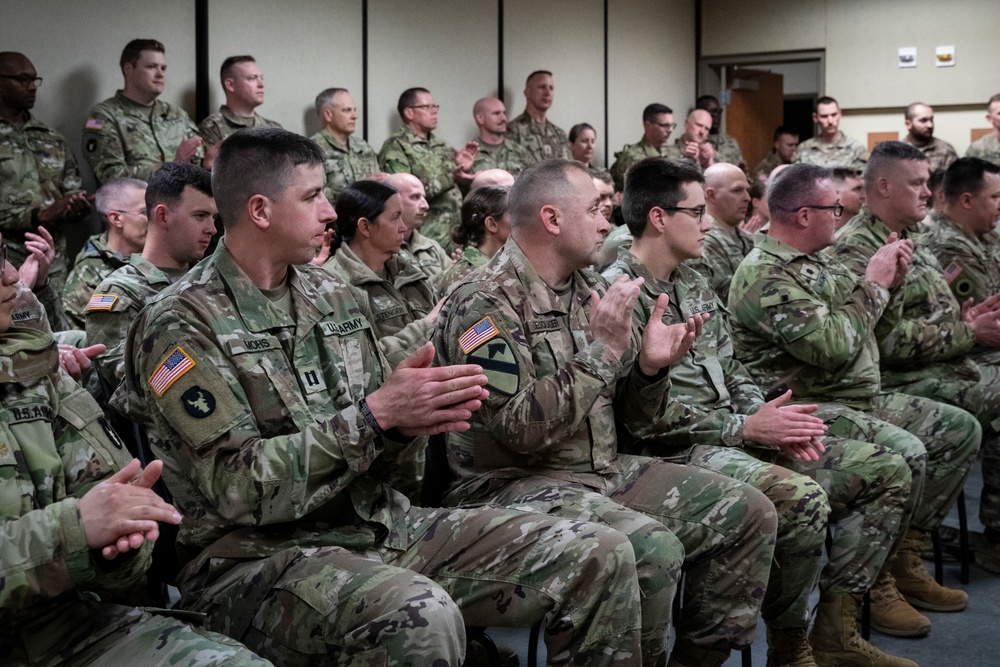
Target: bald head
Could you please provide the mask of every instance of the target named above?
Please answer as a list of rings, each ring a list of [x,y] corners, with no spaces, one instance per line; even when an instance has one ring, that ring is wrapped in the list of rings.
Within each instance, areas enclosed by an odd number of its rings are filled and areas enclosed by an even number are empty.
[[[483,187],[492,186],[504,186],[509,187],[513,185],[515,180],[513,176],[505,170],[501,169],[489,169],[476,173],[474,178],[470,186],[470,192]]]
[[[685,120],[685,136],[690,141],[694,141],[700,144],[707,140],[710,131],[712,126],[712,116],[708,111],[701,109],[695,109],[690,112]]]
[[[19,67],[26,65],[31,65],[31,61],[23,54],[18,52],[5,51],[0,53],[0,73],[9,74],[12,68]]]
[[[37,85],[30,83],[36,78],[37,73],[31,61],[23,54],[16,52],[0,52],[0,74],[6,78],[0,79],[0,116],[12,121],[19,122],[23,119],[23,114],[34,107]],[[15,79],[5,77],[17,77]]]
[[[741,169],[734,165],[726,163],[717,163],[707,168],[704,173],[707,211],[718,222],[734,227],[740,224],[745,218],[748,206],[751,200],[748,183],[745,175]]]
[[[485,97],[478,100],[473,107],[473,115],[480,133],[480,140],[490,144],[497,144],[501,142],[507,129],[506,107],[502,101],[494,97]]]

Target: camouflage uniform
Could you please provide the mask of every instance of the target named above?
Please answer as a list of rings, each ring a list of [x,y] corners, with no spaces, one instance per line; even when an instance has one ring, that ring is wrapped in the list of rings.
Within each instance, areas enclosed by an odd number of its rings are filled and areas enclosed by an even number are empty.
[[[424,186],[426,198],[430,207],[421,230],[423,234],[433,239],[445,247],[450,246],[450,233],[460,221],[462,195],[451,174],[455,168],[454,150],[447,142],[431,133],[425,138],[420,138],[409,126],[405,125],[386,140],[377,159],[387,173],[408,173],[418,177]]]
[[[140,254],[133,254],[126,265],[107,276],[94,291],[115,298],[111,303],[91,305],[85,309],[87,339],[89,344],[103,343],[107,347],[106,351],[94,359],[94,368],[112,389],[118,386],[124,375],[124,356],[129,328],[149,300],[176,280],[177,275],[160,270]]]
[[[904,504],[910,492],[910,473],[903,459],[886,448],[855,441],[827,438],[819,460],[806,462],[789,456],[776,447],[743,440],[745,420],[765,402],[761,392],[743,366],[735,360],[721,304],[705,278],[682,263],[667,282],[658,281],[638,258],[622,249],[617,262],[603,275],[610,281],[621,275],[645,278],[634,314],[637,324],[644,327],[661,292],[671,297],[664,320],[669,324],[685,321],[699,312],[711,315],[701,334],[684,358],[670,368],[670,398],[684,407],[672,422],[661,425],[649,438],[637,441],[629,449],[645,455],[685,460],[748,483],[764,492],[778,512],[777,542],[761,617],[773,628],[805,628],[808,622],[809,597],[820,576],[828,515],[834,538],[820,587],[826,592],[865,593],[875,579],[899,530]]]
[[[198,136],[198,129],[184,110],[161,100],[155,100],[152,106],[145,106],[127,98],[120,89],[114,97],[101,102],[92,109],[82,134],[84,153],[100,184],[119,177],[129,177],[147,181],[152,173],[163,163],[173,161],[178,147],[184,139]],[[191,162],[200,164],[203,152],[200,148]]]
[[[693,160],[685,154],[685,150],[688,140],[683,136],[676,138],[674,143],[663,147],[663,156],[669,159],[679,161],[685,161],[696,168],[700,172],[704,171],[699,160]]]
[[[354,181],[361,180],[380,171],[378,158],[372,147],[364,141],[352,135],[348,137],[348,146],[341,146],[328,130],[325,129],[311,136],[311,140],[318,144],[325,154],[324,168],[326,176],[326,183],[324,193],[332,204],[335,204],[340,193]]]
[[[399,473],[387,459],[407,444],[375,432],[363,416],[359,402],[383,383],[390,370],[377,348],[367,312],[354,301],[347,285],[333,274],[313,266],[289,267],[290,313],[264,298],[221,243],[213,254],[152,300],[134,324],[126,361],[126,385],[115,394],[114,404],[146,422],[154,450],[164,461],[164,476],[184,517],[177,542],[188,563],[178,578],[184,608],[208,612],[210,626],[244,641],[284,665],[460,665],[464,654],[464,621],[471,625],[527,627],[545,617],[551,664],[639,665],[639,616],[634,555],[623,536],[600,526],[505,510],[464,511],[414,508],[393,487]],[[151,377],[171,358],[183,360],[167,383]]]
[[[198,131],[206,145],[215,145],[240,129],[256,127],[281,127],[280,123],[264,118],[255,112],[252,117],[248,118],[236,115],[228,106],[222,105],[218,111],[208,116],[198,124]]]
[[[614,181],[616,191],[623,191],[625,175],[632,165],[648,157],[663,157],[662,147],[656,147],[649,143],[644,136],[640,141],[633,144],[625,145],[621,151],[615,153],[615,161],[611,167],[610,172]]]
[[[417,266],[434,285],[439,288],[438,281],[445,271],[452,267],[453,261],[443,247],[436,241],[422,234],[417,230],[412,230],[409,241],[404,241],[399,254],[401,259],[406,262]]]
[[[908,132],[901,141],[914,146],[920,150],[929,160],[931,172],[938,170],[946,170],[958,157],[957,153],[951,144],[935,137],[932,137],[929,142],[924,145],[918,145],[912,141]]]
[[[64,137],[29,113],[26,121],[19,127],[0,117],[0,231],[8,248],[8,258],[19,267],[29,254],[24,244],[24,231],[38,232],[37,210],[51,206],[57,198],[82,190],[82,180],[75,158]],[[49,279],[57,295],[61,292],[66,279],[67,270],[66,243],[63,225],[48,226],[55,243],[56,257],[49,271]]]
[[[966,157],[977,157],[995,164],[1000,165],[1000,138],[995,130],[972,143],[967,150]]]
[[[108,275],[127,264],[127,258],[108,247],[108,236],[106,232],[89,237],[77,257],[74,266],[67,279],[63,300],[66,317],[73,328],[85,330],[86,308],[97,287]]]
[[[462,255],[441,277],[438,284],[440,293],[448,295],[454,287],[474,270],[484,265],[489,259],[475,246],[468,245],[463,247]]]
[[[749,644],[752,639],[773,550],[776,515],[770,502],[756,489],[704,469],[617,453],[615,418],[627,429],[642,428],[666,416],[668,378],[647,378],[638,371],[638,330],[621,361],[593,337],[589,327],[590,289],[604,290],[605,282],[590,271],[574,272],[568,289],[559,296],[546,286],[512,238],[493,258],[456,288],[441,310],[434,339],[440,363],[476,363],[483,367],[489,379],[490,398],[471,420],[472,430],[447,435],[449,465],[457,478],[446,501],[467,506],[495,504],[608,523],[628,535],[637,556],[643,600],[644,651],[648,660],[663,650],[663,635],[681,559],[686,563],[688,603],[677,626],[680,639],[717,651]],[[489,327],[481,344],[468,344],[472,328],[485,323]]]
[[[757,236],[757,244],[740,265],[733,278],[729,301],[730,325],[736,356],[767,394],[791,389],[798,400],[821,403],[818,415],[826,420],[831,435],[883,445],[902,455],[911,469],[912,489],[902,523],[929,532],[940,524],[960,490],[977,451],[982,431],[974,418],[963,410],[923,398],[883,392],[879,370],[879,348],[873,331],[890,301],[890,292],[877,283],[855,278],[846,267],[823,254],[806,255],[769,236]]]
[[[546,119],[540,123],[534,121],[526,111],[508,123],[505,139],[521,144],[533,158],[533,162],[556,158],[572,159],[567,136],[563,130]]]
[[[631,246],[633,237],[626,224],[614,229],[605,237],[596,267],[600,272],[606,269],[617,261],[620,249],[628,250]]]
[[[765,177],[769,176],[774,169],[782,164],[783,164],[781,157],[774,151],[772,151],[759,162],[751,173],[751,182],[759,176],[757,174],[764,173]]]
[[[478,139],[479,151],[474,161],[472,171],[476,173],[490,169],[503,169],[516,176],[526,167],[532,164],[536,161],[532,154],[522,144],[505,138],[498,144],[490,144]]]
[[[152,545],[146,542],[137,552],[106,561],[88,545],[79,512],[79,499],[97,483],[128,463],[130,458],[117,437],[112,438],[100,408],[83,389],[58,367],[58,355],[51,337],[37,330],[12,328],[0,335],[0,517],[3,523],[0,556],[0,661],[5,665],[55,666],[73,664],[194,665],[268,665],[228,638],[196,631],[177,620],[137,609],[99,601],[98,591],[122,591],[138,580],[150,564]]]
[[[863,171],[867,163],[868,157],[868,152],[865,146],[855,139],[848,137],[839,130],[833,142],[823,142],[817,137],[810,138],[800,143],[793,157],[793,163],[802,163],[818,165],[826,168],[843,167]]]
[[[715,134],[709,134],[707,141],[713,146],[715,162],[723,162],[735,165],[745,169],[746,165],[739,143],[732,137],[720,131]]]
[[[718,295],[720,302],[727,303],[732,277],[740,263],[754,247],[755,237],[737,227],[731,227],[714,219],[706,213],[710,220],[712,227],[706,235],[701,258],[688,263],[690,267],[704,275]]]

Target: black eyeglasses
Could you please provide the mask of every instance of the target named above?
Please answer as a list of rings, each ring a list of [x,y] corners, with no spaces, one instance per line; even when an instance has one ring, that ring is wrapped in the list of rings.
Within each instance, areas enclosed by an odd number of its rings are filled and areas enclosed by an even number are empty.
[[[412,105],[407,108],[413,109],[430,110],[437,111],[441,108],[439,104],[424,104],[420,105]]]
[[[33,84],[36,89],[41,86],[43,80],[42,77],[34,77],[27,75],[5,75],[0,75],[0,78],[10,79],[16,81],[26,88]]]
[[[663,211],[682,212],[687,213],[693,217],[697,218],[700,221],[706,213],[706,206],[701,206],[699,207],[660,207]]]
[[[677,123],[662,123],[651,121],[655,125],[659,127],[664,130],[671,132],[677,127]]]
[[[838,202],[837,204],[824,206],[818,205],[803,205],[790,210],[790,212],[797,212],[800,210],[808,208],[816,210],[826,210],[833,211],[835,216],[838,217],[842,215],[844,210],[844,206]]]

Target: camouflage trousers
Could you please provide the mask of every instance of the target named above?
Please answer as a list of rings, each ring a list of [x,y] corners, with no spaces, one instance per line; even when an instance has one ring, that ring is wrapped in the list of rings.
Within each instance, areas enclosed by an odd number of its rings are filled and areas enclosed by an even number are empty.
[[[681,616],[677,622],[678,636],[710,649],[741,648],[751,644],[764,595],[773,552],[777,518],[773,506],[762,493],[748,485],[696,466],[676,464],[645,457],[618,455],[622,473],[604,477],[604,488],[596,489],[558,479],[537,475],[514,480],[493,493],[492,502],[507,506],[553,514],[572,519],[602,522],[627,535],[633,546],[639,570],[639,584],[642,594],[643,653],[648,662],[662,650],[681,564],[687,574]]]
[[[213,559],[202,571],[185,579],[183,607],[208,613],[212,629],[232,635],[281,665],[423,666],[458,667],[465,658],[465,626],[529,627],[543,620],[550,665],[641,665],[639,595],[634,554],[625,536],[604,526],[515,511],[488,508],[473,510],[412,508],[408,513],[407,549],[400,551],[385,547],[360,551],[338,546],[288,547],[257,561]]]
[[[168,611],[153,613],[137,608],[99,602],[87,599],[77,599],[19,627],[19,637],[11,642],[0,631],[0,663],[7,667],[58,667],[80,665],[147,667],[267,666],[271,664],[230,638],[187,625]]]
[[[869,409],[864,412],[835,404],[820,404],[817,414],[827,423],[830,435],[864,441],[884,446],[903,456],[910,470],[912,479],[911,492],[901,520],[900,537],[909,526],[922,531],[932,531],[940,525],[962,488],[979,448],[982,431],[976,419],[964,410],[924,398],[897,393],[884,393],[874,398]]]

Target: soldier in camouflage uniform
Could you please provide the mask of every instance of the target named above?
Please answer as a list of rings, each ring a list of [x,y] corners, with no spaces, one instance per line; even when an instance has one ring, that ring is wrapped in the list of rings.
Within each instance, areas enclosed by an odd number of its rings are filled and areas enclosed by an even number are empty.
[[[166,67],[163,44],[155,40],[140,39],[130,41],[123,50],[120,63],[124,78],[124,88],[92,109],[83,129],[82,138],[84,153],[99,183],[105,183],[115,178],[128,177],[146,180],[160,164],[171,161],[200,163],[203,157],[202,142],[197,128],[183,109],[158,99],[163,90]]]
[[[417,266],[431,281],[439,289],[438,282],[444,272],[452,266],[453,260],[438,242],[420,233],[429,209],[423,185],[413,174],[399,173],[390,175],[384,180],[399,192],[403,206],[402,220],[407,230],[399,255],[403,260]]]
[[[904,114],[904,122],[908,131],[902,141],[918,148],[929,161],[930,171],[945,170],[958,158],[956,151],[952,145],[933,136],[934,128],[934,117],[933,108],[918,102],[914,102],[907,107]]]
[[[971,144],[967,150],[966,157],[976,157],[1000,166],[1000,92],[989,99],[987,108],[986,119],[992,125],[993,130]]]
[[[480,147],[473,164],[473,173],[492,169],[502,169],[515,176],[525,167],[536,161],[533,155],[518,142],[506,140],[507,128],[506,107],[502,101],[493,97],[484,97],[476,101],[473,110],[473,116],[479,131],[477,142]]]
[[[705,202],[701,174],[688,165],[655,159],[640,162],[630,173],[623,204],[629,226],[638,234],[630,251],[622,250],[616,263],[603,276],[610,281],[621,275],[644,279],[634,317],[638,326],[644,327],[661,293],[670,296],[665,323],[683,322],[697,313],[711,314],[701,334],[681,361],[670,367],[670,397],[686,409],[629,448],[638,453],[694,463],[748,483],[766,493],[779,514],[775,557],[761,614],[768,627],[769,665],[815,665],[807,638],[809,596],[819,581],[822,597],[862,596],[871,586],[899,529],[904,504],[910,493],[910,473],[902,457],[883,447],[837,438],[817,439],[827,431],[821,419],[809,415],[817,406],[786,405],[790,392],[766,403],[757,385],[734,356],[719,298],[704,277],[684,264],[702,253],[700,239],[710,226],[704,218]],[[829,644],[842,654],[851,643],[842,635],[821,624],[812,640],[820,646],[824,663],[833,657]],[[833,538],[827,567],[819,578],[828,516]]]
[[[746,173],[747,167],[738,142],[732,137],[722,131],[722,107],[718,99],[713,95],[703,95],[697,98],[695,108],[708,111],[712,118],[712,125],[707,140],[713,146],[715,162],[723,162],[736,165]]]
[[[766,179],[776,167],[782,164],[791,164],[799,142],[798,130],[785,126],[779,126],[774,133],[773,150],[759,162],[749,176],[751,180]]]
[[[29,255],[24,238],[25,232],[37,232],[38,225],[43,225],[53,234],[56,256],[48,275],[56,294],[61,294],[68,270],[66,252],[65,231],[69,226],[83,223],[92,206],[82,187],[81,176],[72,152],[61,134],[47,126],[31,114],[38,86],[41,80],[29,59],[20,53],[2,52],[0,56],[0,174],[0,230],[6,237],[11,261],[20,266]]]
[[[712,119],[711,115],[707,111],[700,109],[695,109],[689,113],[684,122],[685,132],[671,145],[666,146],[663,150],[663,156],[677,161],[688,161],[701,171],[716,163],[714,147],[708,140]]]
[[[754,246],[754,237],[740,228],[751,200],[748,183],[745,175],[739,168],[727,163],[711,165],[705,172],[707,217],[712,226],[705,237],[703,255],[689,263],[690,267],[706,277],[722,303],[727,301],[732,277],[738,265]]]
[[[860,142],[847,136],[839,130],[839,123],[842,115],[837,101],[831,97],[819,97],[812,119],[820,128],[819,135],[801,142],[797,148],[793,162],[818,165],[829,168],[840,167],[848,167],[860,172],[864,170],[868,157],[867,149]]]
[[[207,146],[214,146],[238,130],[248,127],[281,127],[277,122],[262,117],[254,110],[264,102],[264,82],[262,73],[254,58],[248,55],[227,57],[221,66],[220,77],[226,98],[226,103],[216,112],[205,118],[198,126],[199,133]]]
[[[366,178],[380,171],[378,158],[372,147],[354,135],[358,115],[357,108],[348,90],[341,88],[329,88],[320,93],[315,100],[316,112],[323,126],[320,132],[310,137],[325,153],[324,167],[326,175],[324,193],[331,203],[335,204],[340,192],[352,182]]]
[[[73,328],[83,330],[85,326],[86,308],[100,282],[114,271],[126,265],[131,254],[141,252],[145,239],[148,223],[145,196],[146,183],[135,179],[115,179],[98,189],[95,202],[97,210],[105,224],[106,231],[90,237],[77,256],[74,267],[67,280],[63,301],[66,317]]]
[[[551,106],[554,98],[553,76],[550,71],[538,70],[527,76],[524,92],[526,103],[525,111],[507,124],[506,139],[519,143],[530,153],[534,161],[556,158],[571,159],[568,138],[565,132],[547,119],[547,113]]]
[[[139,475],[138,462],[130,462],[121,442],[107,426],[100,408],[82,388],[59,368],[56,345],[48,334],[38,329],[12,328],[13,291],[17,288],[17,273],[7,260],[0,265],[0,467],[0,517],[4,539],[0,552],[0,662],[6,665],[56,666],[74,664],[195,665],[268,665],[229,638],[194,630],[177,619],[101,600],[98,593],[124,590],[139,579],[148,568],[159,521],[176,525],[182,517],[148,488],[159,476],[158,462]]]
[[[402,93],[397,107],[404,125],[384,142],[378,157],[384,171],[391,173],[409,173],[420,179],[424,186],[429,207],[427,218],[422,229],[423,233],[448,248],[452,229],[459,223],[462,196],[455,178],[472,180],[471,170],[474,157],[468,146],[457,152],[446,142],[432,133],[437,126],[437,106],[428,90],[421,88],[411,88]]]
[[[643,137],[635,144],[625,145],[621,151],[615,153],[615,161],[610,170],[617,191],[623,191],[626,172],[631,166],[644,158],[661,156],[669,138],[676,125],[673,120],[672,109],[663,104],[653,103],[646,106],[643,112]]]
[[[489,379],[490,397],[472,419],[472,430],[447,434],[448,460],[456,479],[446,500],[464,506],[496,504],[603,522],[627,533],[637,556],[643,596],[644,664],[654,664],[664,649],[663,636],[681,556],[686,565],[686,598],[670,665],[721,664],[731,649],[749,645],[767,580],[776,518],[772,504],[754,488],[701,468],[617,453],[615,421],[625,430],[644,430],[667,416],[667,366],[684,353],[703,321],[700,315],[670,328],[662,324],[660,307],[640,337],[629,317],[638,292],[628,280],[611,286],[584,268],[592,262],[609,227],[598,208],[599,197],[587,171],[572,161],[541,162],[525,170],[510,192],[512,235],[500,251],[456,288],[443,306],[434,340],[440,363],[480,363]],[[558,235],[548,233],[553,220],[559,220]]]
[[[470,193],[463,203],[461,225],[454,231],[452,239],[462,250],[462,255],[441,277],[439,284],[439,291],[446,295],[463,279],[474,270],[482,266],[503,246],[510,234],[510,214],[508,208],[509,186],[486,186]]]
[[[919,562],[911,559],[916,536],[938,527],[960,491],[978,449],[982,431],[974,417],[963,410],[927,399],[883,391],[875,327],[890,303],[890,288],[901,279],[896,275],[908,268],[913,244],[893,236],[872,257],[861,276],[853,276],[847,268],[819,252],[832,243],[838,206],[828,170],[811,165],[791,166],[770,184],[768,194],[772,217],[770,234],[758,237],[757,245],[738,267],[732,282],[729,303],[731,331],[736,355],[766,393],[791,389],[799,399],[818,402],[831,434],[882,445],[902,454],[911,470],[913,486],[903,519],[905,552],[890,559],[872,590],[873,627],[889,634],[917,637],[930,631],[930,621],[902,600],[892,576],[901,576],[909,601],[947,591],[963,598],[965,593],[936,587]]]
[[[187,564],[179,576],[183,608],[207,612],[210,626],[245,642],[284,665],[461,665],[464,657],[464,624],[527,627],[544,619],[550,665],[640,665],[639,604],[634,554],[623,534],[598,525],[508,510],[443,510],[412,507],[393,486],[399,472],[388,460],[414,436],[461,427],[483,398],[486,379],[475,366],[430,369],[430,345],[391,374],[372,334],[370,313],[357,305],[344,281],[309,264],[335,214],[323,195],[323,154],[313,142],[277,128],[254,128],[235,134],[222,144],[213,169],[213,188],[226,231],[225,244],[152,301],[135,323],[126,362],[126,382],[112,402],[146,422],[154,450],[164,461],[164,476],[184,517],[177,542]],[[264,195],[269,205],[255,213],[248,200]],[[266,195],[290,172],[294,175],[273,199]]]

